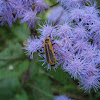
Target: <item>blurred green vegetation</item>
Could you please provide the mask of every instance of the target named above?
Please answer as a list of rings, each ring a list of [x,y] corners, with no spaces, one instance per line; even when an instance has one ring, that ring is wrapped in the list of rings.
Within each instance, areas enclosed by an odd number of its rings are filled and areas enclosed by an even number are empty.
[[[54,96],[58,95],[62,95],[65,94],[73,99],[78,100],[100,100],[100,92],[99,90],[96,94],[92,89],[91,92],[91,93],[86,92],[86,94],[83,89],[82,91],[78,85],[78,81],[71,78],[69,74],[61,70],[60,65],[56,71],[53,70],[52,69],[47,71],[47,69],[42,66],[42,62],[39,62],[39,59],[41,59],[36,52],[35,54],[34,52],[34,60],[30,60],[28,56],[25,56],[24,51],[23,49],[22,51],[23,44],[27,39],[30,35],[30,31],[27,26],[27,24],[22,24],[24,25],[19,24],[19,22],[15,22],[17,23],[13,23],[13,27],[11,28],[7,25],[2,26],[4,27],[0,27],[0,100],[52,100]],[[56,0],[44,0],[51,6],[55,4],[56,4]],[[39,15],[42,19],[40,22],[41,24],[46,18],[46,13],[41,13],[43,14]],[[36,28],[40,27],[37,24]]]

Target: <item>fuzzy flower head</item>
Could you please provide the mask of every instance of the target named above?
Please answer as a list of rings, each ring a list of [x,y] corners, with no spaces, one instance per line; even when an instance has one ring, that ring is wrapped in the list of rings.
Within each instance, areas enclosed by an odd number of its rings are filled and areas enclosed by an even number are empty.
[[[15,0],[0,0],[0,10],[5,9],[6,10],[10,9],[8,10],[12,10],[15,5],[14,1],[15,3]]]
[[[49,9],[50,7],[42,0],[34,0],[34,3],[36,7],[35,6],[35,10],[38,12],[36,13],[44,11],[45,9]]]
[[[88,64],[86,65],[87,69],[85,73],[85,75],[84,73],[81,81],[80,80],[80,85],[84,86],[81,88],[86,90],[85,91],[89,90],[89,93],[92,88],[96,91],[100,88],[100,81],[99,83],[100,79],[100,75],[99,72],[100,70],[96,68],[94,64]]]
[[[22,0],[23,3],[25,6],[31,6],[34,3],[34,0]],[[18,0],[19,1],[19,0]],[[21,1],[21,0],[20,1]]]
[[[67,9],[78,8],[82,6],[84,6],[84,0],[56,0]]]
[[[96,66],[100,66],[100,51],[99,49],[98,54],[95,58],[94,61],[96,62],[94,62]]]
[[[93,40],[93,43],[96,47],[97,45],[99,49],[100,47],[100,20],[96,20],[94,24],[89,26],[91,36]]]
[[[98,3],[94,0],[94,4],[93,2],[90,1],[92,0],[89,0],[89,1],[88,5],[90,6],[85,6],[83,9],[85,13],[84,12],[84,17],[82,21],[82,23],[86,25],[90,25],[94,24],[96,19],[98,19],[98,15],[99,11],[100,10],[96,9],[96,3]]]
[[[12,26],[12,22],[18,20],[16,19],[21,19],[21,23],[28,23],[30,28],[34,28],[35,24],[36,21],[38,21],[36,20],[40,18],[36,17],[36,15],[43,11],[45,10],[43,9],[49,9],[49,5],[48,7],[43,0],[0,0],[0,25],[2,25],[7,22],[9,25],[10,26]],[[32,5],[36,6],[34,7],[36,8],[32,9]]]
[[[85,6],[84,9],[86,12],[87,13],[93,14],[94,16],[98,16],[99,10],[95,8],[97,7],[94,7],[97,5],[92,5],[94,6]]]
[[[80,22],[84,25],[87,26],[91,25],[95,23],[95,19],[99,18],[98,17],[93,15],[94,14],[86,13],[85,12],[83,20]]]
[[[11,28],[12,24],[12,21],[14,21],[14,18],[11,11],[4,11],[6,12],[1,12],[0,15],[3,17],[0,17],[0,25],[3,26],[5,22],[6,23],[7,22]]]
[[[67,50],[72,52],[73,51],[72,44],[72,40],[69,38],[61,38],[63,39],[55,40],[54,41],[54,48],[56,53],[56,51],[59,52],[59,49],[60,51],[65,49],[66,52]]]
[[[41,34],[41,36],[45,38],[50,36],[51,37],[51,41],[56,34],[56,30],[55,27],[51,25],[46,22],[46,25],[45,23],[42,27],[41,25],[42,29],[38,29],[38,30]]]
[[[33,12],[31,9],[30,11],[26,11],[23,16],[23,19],[21,20],[21,24],[26,23],[28,23],[28,27],[33,28],[35,25],[36,20],[40,18],[36,17],[36,12]]]
[[[77,23],[79,23],[82,19],[83,21],[84,15],[85,17],[85,13],[83,9],[82,9],[74,8],[76,9],[72,9],[70,12],[70,15],[71,19],[69,20],[74,21]]]
[[[92,34],[96,34],[94,35],[100,34],[100,18],[99,20],[95,20],[95,23],[94,24],[90,26],[91,31],[89,32]]]
[[[64,68],[65,66],[66,68],[66,64],[67,66],[73,59],[73,53],[69,51],[66,49],[67,50],[62,49],[57,53],[59,54],[58,57],[59,62],[61,62]],[[62,69],[63,69],[63,68],[62,67]]]
[[[75,38],[74,42],[75,42],[74,46],[73,47],[74,48],[74,52],[78,52],[78,53],[81,53],[83,50],[85,50],[88,44],[89,43],[83,40],[76,40],[76,38]],[[76,41],[75,40],[76,40]]]
[[[1,27],[6,21],[9,25],[10,26],[12,26],[12,21],[14,20],[13,13],[14,0],[1,0],[0,3],[0,23]]]
[[[88,34],[87,33],[86,29],[82,26],[80,26],[76,27],[73,31],[73,33],[76,35],[74,35],[76,39],[86,39]]]
[[[16,0],[15,5],[17,6],[14,6],[14,11],[13,12],[15,15],[14,21],[15,20],[18,18],[21,19],[22,18],[24,13],[26,12],[26,8],[23,4],[23,1],[21,0]]]
[[[84,62],[77,58],[75,58],[70,62],[72,63],[68,64],[69,65],[65,67],[64,70],[64,71],[69,73],[71,76],[72,77],[74,77],[74,79],[78,79],[77,78],[82,76],[80,75],[84,73],[84,70],[86,70],[86,67],[84,66]]]
[[[59,26],[58,29],[58,35],[57,33],[58,37],[63,38],[67,38],[71,37],[72,32],[72,28],[66,23],[64,24]]]
[[[26,50],[25,54],[26,52],[29,56],[30,54],[30,59],[33,59],[33,53],[38,51],[39,50],[43,47],[43,44],[41,40],[32,38],[30,38],[28,39],[26,44],[23,45],[26,46],[22,48]]]
[[[80,54],[85,61],[88,62],[93,62],[97,55],[97,48],[96,47],[88,46],[87,47],[85,50],[83,50],[81,54]]]
[[[69,42],[72,42],[67,40],[69,39],[63,38],[65,39],[58,40],[54,40],[54,45],[53,46],[56,58],[59,62],[59,64],[62,64],[62,70],[64,66],[65,67],[67,67],[65,66],[69,64],[67,63],[70,63],[73,59],[74,56],[72,51],[73,51],[71,47],[71,43]]]

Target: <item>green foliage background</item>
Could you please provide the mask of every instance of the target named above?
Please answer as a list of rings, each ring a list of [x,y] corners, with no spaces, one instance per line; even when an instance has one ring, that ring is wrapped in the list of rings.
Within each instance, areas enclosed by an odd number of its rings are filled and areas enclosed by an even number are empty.
[[[0,100],[53,100],[53,97],[57,95],[61,95],[65,94],[67,96],[71,97],[72,99],[79,100],[100,100],[100,92],[99,90],[96,94],[92,89],[91,92],[91,93],[86,92],[85,94],[83,89],[82,91],[78,85],[78,81],[71,78],[68,73],[62,71],[59,66],[56,72],[53,70],[48,70],[42,66],[42,62],[39,62],[39,58],[40,59],[37,53],[34,53],[34,59],[32,60],[28,59],[30,58],[24,54],[24,50],[22,49],[23,45],[27,39],[30,35],[30,29],[28,29],[27,24],[25,24],[21,25],[19,20],[15,23],[13,23],[13,27],[11,29],[7,24],[2,27],[0,27]],[[51,6],[55,4],[56,4],[56,0],[45,0],[48,5]],[[41,23],[45,20],[48,13],[41,13],[43,14],[39,15],[42,19],[39,23]],[[98,0],[98,5],[100,5],[100,1]],[[39,28],[38,24],[35,28]]]

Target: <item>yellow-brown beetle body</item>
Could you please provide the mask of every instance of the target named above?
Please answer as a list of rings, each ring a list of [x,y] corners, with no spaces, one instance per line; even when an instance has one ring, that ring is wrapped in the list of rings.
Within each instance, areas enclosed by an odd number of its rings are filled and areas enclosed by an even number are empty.
[[[44,50],[47,62],[49,64],[53,67],[55,67],[56,62],[55,55],[53,50],[53,46],[52,46],[50,37],[46,37],[48,38],[45,38],[43,45],[44,46]]]

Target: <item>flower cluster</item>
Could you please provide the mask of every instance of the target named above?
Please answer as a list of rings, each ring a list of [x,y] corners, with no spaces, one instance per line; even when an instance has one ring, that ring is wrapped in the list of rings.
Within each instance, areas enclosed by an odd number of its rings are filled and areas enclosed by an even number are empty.
[[[32,58],[33,53],[40,50],[42,52],[44,52],[43,45],[44,39],[47,37],[51,37],[51,41],[53,45],[54,43],[53,47],[55,54],[56,62],[57,62],[56,66],[60,65],[61,63],[61,68],[66,72],[68,72],[71,76],[72,78],[77,79],[79,80],[79,84],[85,91],[89,90],[89,91],[93,88],[95,91],[99,89],[100,87],[100,68],[99,70],[100,64],[100,20],[99,13],[100,15],[100,10],[96,8],[96,1],[92,2],[91,0],[58,0],[62,6],[63,7],[59,7],[51,9],[51,15],[48,16],[48,22],[52,22],[53,24],[45,22],[41,29],[36,29],[41,33],[40,38],[41,39],[32,39],[28,40],[27,46],[23,48],[27,50],[28,50],[29,56],[30,54]],[[47,62],[46,59],[45,55],[43,53],[38,55],[44,58],[43,62]],[[74,2],[74,6],[73,4]],[[54,10],[54,14],[53,12]]]
[[[21,24],[24,23],[28,23],[28,25],[31,29],[32,28],[34,27],[36,22],[39,18],[35,16],[40,13],[46,9],[49,9],[49,5],[48,7],[43,0],[0,0],[0,24],[1,26],[5,23],[7,22],[9,25],[9,26],[13,26],[12,25],[13,20],[15,23],[16,19],[21,19]]]
[[[82,6],[83,6],[84,2],[88,0],[56,0],[61,4],[61,6],[62,4],[65,9],[78,8]]]

